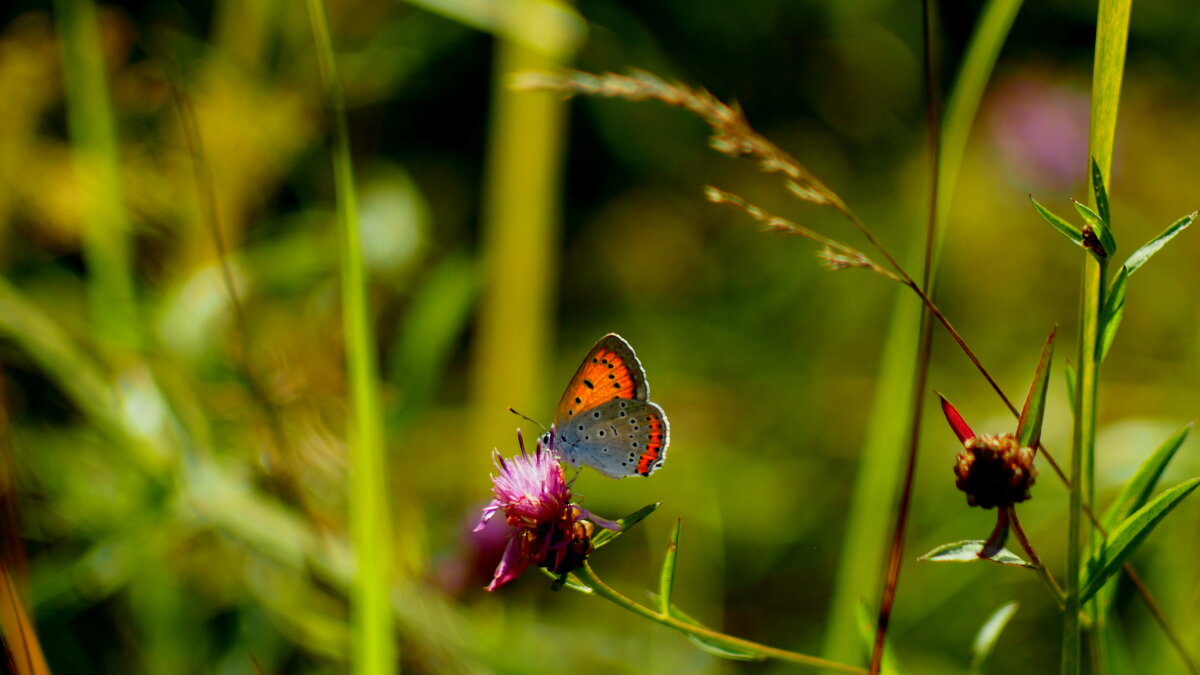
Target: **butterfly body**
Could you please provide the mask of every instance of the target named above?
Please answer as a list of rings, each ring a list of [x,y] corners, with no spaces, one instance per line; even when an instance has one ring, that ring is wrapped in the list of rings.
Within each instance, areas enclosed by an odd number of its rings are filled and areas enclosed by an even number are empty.
[[[634,475],[649,476],[663,463],[669,441],[669,427],[665,414],[658,405],[648,400],[649,390],[645,371],[629,343],[615,333],[610,333],[599,340],[584,359],[560,400],[552,427],[539,442],[576,467],[586,465],[611,478],[617,479]]]

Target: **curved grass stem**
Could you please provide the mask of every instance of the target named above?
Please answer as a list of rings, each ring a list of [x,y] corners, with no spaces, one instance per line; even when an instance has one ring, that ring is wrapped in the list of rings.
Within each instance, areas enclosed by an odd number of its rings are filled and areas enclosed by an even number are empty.
[[[868,672],[861,668],[800,653],[772,647],[719,632],[700,625],[686,622],[668,614],[659,612],[644,606],[623,595],[603,582],[595,573],[587,563],[572,573],[593,593],[637,615],[678,631],[741,652],[753,653],[764,658],[770,658],[837,672],[862,674]]]

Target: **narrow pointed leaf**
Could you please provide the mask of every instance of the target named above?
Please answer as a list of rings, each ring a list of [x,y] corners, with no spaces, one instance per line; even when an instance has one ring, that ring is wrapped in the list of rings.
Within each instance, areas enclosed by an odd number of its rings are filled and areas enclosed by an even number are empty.
[[[1109,202],[1107,192],[1101,171],[1095,158],[1093,156],[1091,164],[1091,173],[1094,196],[1097,207],[1097,211],[1101,219],[1111,228],[1112,222],[1109,207]]]
[[[765,656],[757,652],[732,646],[707,637],[684,633],[687,638],[701,650],[719,657],[734,660],[752,661],[765,659]],[[705,627],[703,623],[684,612],[675,605],[664,605],[661,596],[649,593],[656,604],[669,607],[670,616],[686,624],[698,627]]]
[[[1128,284],[1129,272],[1128,267],[1122,267],[1114,280],[1105,296],[1100,318],[1100,338],[1097,344],[1097,355],[1101,363],[1110,349],[1119,328],[1123,315]]]
[[[972,659],[970,669],[970,673],[981,673],[983,664],[994,650],[996,644],[1002,632],[1019,608],[1019,604],[1015,601],[1007,603],[996,610],[985,622],[978,633],[972,647]]]
[[[670,537],[660,576],[659,596],[660,600],[660,612],[667,614],[671,605],[681,524],[681,518],[677,518],[676,522]]]
[[[1105,529],[1110,531],[1133,512],[1143,507],[1153,493],[1160,478],[1169,463],[1186,439],[1195,423],[1191,423],[1180,428],[1165,441],[1150,455],[1146,458],[1137,470],[1122,487],[1116,499],[1105,513],[1103,519]]]
[[[1072,363],[1068,360],[1065,361],[1064,371],[1067,388],[1067,394],[1070,407],[1072,411],[1075,411],[1076,372]]]
[[[983,540],[966,540],[944,544],[919,557],[918,560],[936,562],[971,562],[985,560],[1006,565],[1032,568],[1033,566],[1008,549],[1002,548],[993,556],[989,558],[981,558],[979,554],[983,551],[987,541]]]
[[[1167,228],[1156,237],[1133,253],[1126,261],[1124,265],[1130,275],[1143,265],[1146,261],[1169,241],[1189,226],[1197,216],[1199,212],[1194,212],[1181,218]]]
[[[1162,493],[1127,518],[1111,531],[1103,545],[1095,552],[1087,563],[1085,580],[1082,585],[1081,602],[1087,602],[1122,565],[1164,517],[1200,484],[1200,478],[1194,478]]]
[[[1036,211],[1046,222],[1059,232],[1078,245],[1083,246],[1083,236],[1082,231],[1071,223],[1053,213],[1041,205],[1037,200],[1030,196],[1030,200]]]
[[[1104,514],[1102,523],[1107,531],[1111,531],[1131,513],[1142,507],[1151,497],[1162,474],[1171,460],[1185,440],[1193,425],[1188,424],[1177,431],[1148,456],[1138,469],[1123,485],[1117,497]],[[1107,584],[1096,595],[1100,616],[1105,616],[1117,593],[1116,584]]]
[[[951,428],[960,441],[964,443],[975,436],[973,431],[954,407],[945,397],[938,393],[942,410]]]
[[[1017,440],[1021,447],[1027,448],[1036,447],[1040,438],[1053,351],[1053,347],[1057,326],[1051,330],[1045,342],[1039,362],[1018,423],[1017,432]]]
[[[600,528],[592,538],[593,546],[597,549],[609,543],[619,536],[623,534],[630,528],[652,513],[661,506],[661,502],[650,504],[623,518],[616,521],[619,529],[615,531]]]
[[[1092,229],[1103,248],[1104,258],[1110,257],[1116,252],[1116,245],[1108,223],[1094,211],[1086,205],[1076,200],[1072,200],[1077,212]]]
[[[689,633],[685,635],[696,647],[709,654],[730,660],[751,661],[765,660],[765,656],[758,653],[729,646],[699,635]]]

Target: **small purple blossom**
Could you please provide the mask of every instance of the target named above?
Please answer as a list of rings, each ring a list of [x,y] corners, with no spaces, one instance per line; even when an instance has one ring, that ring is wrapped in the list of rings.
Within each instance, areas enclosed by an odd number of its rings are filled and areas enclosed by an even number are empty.
[[[562,468],[552,453],[539,447],[532,455],[526,453],[522,437],[518,434],[521,453],[507,460],[495,450],[493,458],[499,473],[492,477],[493,501],[484,508],[476,531],[480,530],[497,512],[503,512],[509,525],[513,528],[502,558],[487,589],[493,591],[516,578],[531,564],[542,566],[557,574],[563,574],[580,566],[592,551],[591,536],[596,525],[616,530],[616,524],[592,516],[585,510],[571,503],[572,494]]]

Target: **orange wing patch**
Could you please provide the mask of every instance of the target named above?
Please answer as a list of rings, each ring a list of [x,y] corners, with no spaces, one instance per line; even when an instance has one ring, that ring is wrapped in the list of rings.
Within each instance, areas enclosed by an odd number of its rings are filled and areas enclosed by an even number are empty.
[[[648,394],[644,369],[627,343],[613,333],[603,338],[592,348],[575,374],[560,400],[555,417],[556,424],[569,420],[583,412],[615,399],[634,399],[645,400]]]
[[[637,468],[637,473],[644,476],[649,475],[662,461],[666,439],[665,437],[663,419],[656,414],[646,415],[646,422],[649,429],[649,438],[647,442],[645,451],[639,457]]]

